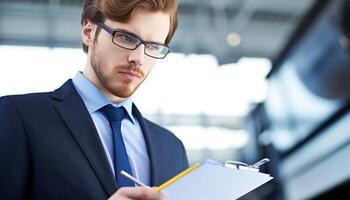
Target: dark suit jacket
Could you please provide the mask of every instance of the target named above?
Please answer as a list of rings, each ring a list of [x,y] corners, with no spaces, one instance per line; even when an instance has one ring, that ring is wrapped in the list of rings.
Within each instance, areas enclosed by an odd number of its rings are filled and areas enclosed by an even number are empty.
[[[76,91],[70,79],[61,87],[53,92],[0,97],[0,200],[33,199],[42,199],[49,200],[59,199],[104,200],[111,196],[118,188],[94,124],[81,98]],[[146,143],[151,165],[151,185],[156,187],[189,166],[182,142],[168,131],[142,117],[134,104],[133,109],[134,115],[140,123]]]

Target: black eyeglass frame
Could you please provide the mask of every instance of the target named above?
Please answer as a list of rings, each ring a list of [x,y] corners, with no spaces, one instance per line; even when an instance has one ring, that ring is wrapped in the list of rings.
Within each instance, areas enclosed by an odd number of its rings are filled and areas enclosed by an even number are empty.
[[[113,29],[101,22],[99,22],[98,25],[99,26],[112,35],[112,43],[119,47],[129,50],[134,50],[138,48],[141,44],[144,44],[145,46],[144,50],[144,54],[150,57],[157,59],[164,59],[170,52],[170,48],[167,46],[163,44],[155,42],[148,42],[141,39],[135,35],[134,35],[131,33],[130,33],[116,29]],[[135,48],[129,48],[116,44],[114,41],[115,34],[119,32],[124,33],[129,35],[139,40],[139,43],[137,43]],[[166,48],[167,50],[163,57],[157,57],[150,55],[146,53],[147,45],[148,44],[155,44],[160,45]]]

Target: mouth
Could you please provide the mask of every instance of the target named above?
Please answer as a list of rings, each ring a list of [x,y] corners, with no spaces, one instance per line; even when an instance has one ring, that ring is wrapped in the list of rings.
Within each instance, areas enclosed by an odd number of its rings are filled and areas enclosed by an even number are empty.
[[[125,70],[120,70],[119,73],[125,77],[132,80],[135,79],[140,79],[141,77],[140,73],[134,72],[135,71]]]

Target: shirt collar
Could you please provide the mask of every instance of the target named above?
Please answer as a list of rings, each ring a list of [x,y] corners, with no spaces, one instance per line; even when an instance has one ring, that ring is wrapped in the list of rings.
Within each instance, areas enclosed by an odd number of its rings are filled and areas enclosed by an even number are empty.
[[[78,72],[74,78],[73,77],[73,82],[74,86],[79,94],[82,98],[86,106],[89,113],[91,114],[97,111],[104,106],[110,104],[117,107],[123,106],[126,110],[128,114],[129,118],[135,124],[135,120],[132,114],[132,102],[131,97],[128,98],[116,104],[113,104],[95,85],[89,80],[84,76],[82,72]]]

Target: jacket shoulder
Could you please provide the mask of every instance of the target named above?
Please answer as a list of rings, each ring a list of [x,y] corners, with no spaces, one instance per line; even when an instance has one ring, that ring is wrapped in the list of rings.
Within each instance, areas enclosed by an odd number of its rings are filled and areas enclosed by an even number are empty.
[[[24,106],[26,107],[42,105],[44,102],[48,102],[48,100],[52,98],[50,98],[52,92],[47,92],[43,93],[35,93],[16,95],[9,95],[0,97],[0,105],[4,105],[4,104],[8,105],[12,104],[20,107]]]

